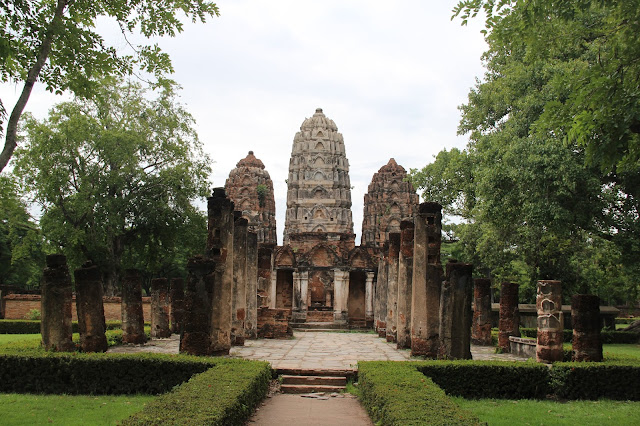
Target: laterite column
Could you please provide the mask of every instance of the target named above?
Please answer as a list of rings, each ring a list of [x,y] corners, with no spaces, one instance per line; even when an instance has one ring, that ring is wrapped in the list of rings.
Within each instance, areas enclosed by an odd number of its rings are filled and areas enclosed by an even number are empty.
[[[503,282],[501,288],[499,318],[499,330],[498,347],[504,352],[510,352],[510,347],[509,336],[520,337],[519,324],[519,316],[518,295],[519,285],[515,283]]]
[[[397,335],[397,349],[407,349],[411,347],[411,308],[412,286],[413,253],[414,235],[414,224],[412,220],[403,220],[400,225],[401,233],[398,273],[398,297],[397,310],[398,314]]]
[[[256,233],[249,231],[247,237],[247,276],[246,299],[245,337],[249,339],[257,339],[257,322],[258,290],[258,237]]]
[[[603,361],[603,352],[601,334],[600,300],[598,296],[577,294],[572,296],[571,303],[571,318],[573,326],[573,336],[572,341],[574,361],[599,362]]]
[[[142,344],[147,341],[144,331],[144,320],[142,302],[142,276],[139,270],[135,269],[127,269],[123,278],[122,291],[122,317],[123,343]]]
[[[46,265],[44,269],[41,287],[41,328],[42,344],[47,350],[66,351],[71,351],[75,349],[72,339],[72,284],[65,256],[61,254],[46,255]]]
[[[80,340],[80,345],[83,352],[106,352],[108,347],[105,332],[106,328],[103,301],[103,291],[102,276],[98,267],[89,261],[85,263],[82,267],[74,271],[76,294],[76,307]]]
[[[470,349],[472,314],[471,310],[473,281],[472,277],[473,265],[464,263],[450,262],[446,265],[446,278],[442,284],[440,304],[440,326],[439,333],[440,341],[439,358],[450,359],[471,359],[471,353]]]
[[[537,284],[537,294],[536,305],[538,317],[537,320],[537,334],[536,357],[537,362],[550,363],[563,360],[563,326],[562,303],[562,289],[560,281],[552,280],[540,280]]]
[[[171,281],[170,291],[171,311],[171,327],[172,333],[180,334],[184,316],[184,282],[182,278],[173,278]]]
[[[387,304],[388,267],[388,259],[389,243],[387,240],[383,245],[383,246],[379,255],[377,279],[375,284],[374,301],[374,319],[375,329],[379,337],[383,337],[386,338],[386,326]]]
[[[201,256],[196,256],[188,260],[187,268],[188,272],[184,300],[184,315],[182,321],[182,331],[179,352],[194,355],[211,355],[211,328],[212,306],[215,267],[215,263],[212,259]]]
[[[231,295],[232,299],[232,317],[231,340],[232,345],[237,346],[243,346],[245,339],[245,324],[247,304],[247,251],[248,229],[248,219],[239,216],[242,212],[233,212],[237,216],[234,221],[233,242],[233,290]]]
[[[491,346],[492,342],[491,335],[491,280],[484,278],[478,278],[474,280],[474,291],[473,314],[471,342],[475,345],[486,346]]]
[[[165,278],[156,278],[151,280],[151,338],[167,338],[171,336],[170,319],[169,281]]]
[[[397,342],[397,320],[398,316],[397,310],[398,288],[398,271],[400,244],[400,233],[389,233],[388,271],[387,278],[387,301],[386,332],[386,338],[387,342]]]

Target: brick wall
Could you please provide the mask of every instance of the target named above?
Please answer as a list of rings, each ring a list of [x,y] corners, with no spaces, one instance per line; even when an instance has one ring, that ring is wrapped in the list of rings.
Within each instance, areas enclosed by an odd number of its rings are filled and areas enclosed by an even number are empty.
[[[2,298],[4,317],[6,319],[26,319],[30,310],[35,309],[41,310],[40,295],[10,294]],[[121,297],[104,297],[103,302],[106,321],[117,321],[121,320]],[[143,297],[143,313],[145,321],[151,321],[151,314],[150,297]],[[77,318],[75,299],[74,295],[72,305],[72,315],[74,322]]]

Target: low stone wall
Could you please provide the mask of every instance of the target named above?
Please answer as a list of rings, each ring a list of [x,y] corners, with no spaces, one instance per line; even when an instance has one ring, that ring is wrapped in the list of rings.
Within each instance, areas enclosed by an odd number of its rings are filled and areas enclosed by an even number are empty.
[[[3,309],[2,310],[5,319],[26,319],[30,311],[34,309],[41,311],[41,295],[11,294],[2,298]],[[103,297],[105,317],[105,321],[121,321],[121,297]],[[151,314],[150,297],[143,297],[142,300],[145,321],[151,321]],[[74,294],[72,306],[72,317],[75,322],[77,318],[75,299]]]
[[[293,332],[290,326],[291,316],[291,309],[271,309],[264,307],[258,308],[258,338],[268,338],[272,339],[285,338],[289,338],[293,336]]]
[[[523,357],[532,358],[536,359],[536,346],[537,344],[535,339],[530,339],[512,336],[509,336],[510,349],[510,353],[514,355]]]
[[[537,328],[537,309],[535,304],[519,304],[520,322],[520,327],[525,328]],[[619,316],[620,310],[612,306],[600,306],[601,323],[601,327],[615,329],[615,318]],[[564,320],[563,329],[572,329],[571,316],[571,305],[562,305],[562,311]],[[499,303],[492,303],[492,314],[491,321],[494,328],[498,327],[499,315]]]

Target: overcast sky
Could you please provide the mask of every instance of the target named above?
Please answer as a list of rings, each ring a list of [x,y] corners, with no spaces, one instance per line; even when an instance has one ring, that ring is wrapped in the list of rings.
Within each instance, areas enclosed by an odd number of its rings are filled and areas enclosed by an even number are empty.
[[[486,46],[480,31],[481,19],[464,28],[458,19],[451,21],[451,10],[456,2],[413,0],[382,1],[372,0],[270,0],[219,0],[220,18],[211,18],[207,24],[187,25],[183,33],[174,38],[160,40],[159,45],[171,55],[176,73],[173,77],[183,88],[181,100],[196,119],[196,128],[206,150],[214,160],[212,181],[214,186],[223,186],[230,169],[251,150],[263,161],[274,182],[277,214],[278,242],[282,244],[288,165],[294,136],[305,118],[310,117],[319,106],[335,122],[344,139],[351,177],[354,227],[359,245],[363,208],[363,197],[374,173],[392,157],[406,169],[424,167],[442,148],[465,147],[467,138],[455,135],[460,116],[457,107],[466,101],[469,90],[483,73],[480,57]],[[25,109],[44,119],[51,104],[63,100],[44,93],[39,87]],[[0,95],[8,108],[17,89],[3,84]]]

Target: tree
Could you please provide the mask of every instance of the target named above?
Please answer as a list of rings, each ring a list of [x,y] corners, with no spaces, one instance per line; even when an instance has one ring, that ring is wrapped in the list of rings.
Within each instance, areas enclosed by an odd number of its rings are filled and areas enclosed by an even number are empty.
[[[207,179],[210,172],[209,159],[204,153],[193,126],[193,119],[176,100],[172,87],[164,87],[155,99],[137,83],[120,84],[109,78],[101,84],[92,100],[78,99],[56,105],[51,111],[47,120],[41,122],[30,117],[25,122],[26,143],[16,151],[16,172],[42,208],[43,213],[40,223],[47,238],[62,248],[74,266],[88,259],[104,269],[107,294],[115,294],[124,259],[132,259],[131,250],[145,251],[149,262],[160,262],[162,257],[175,251],[181,234],[193,236],[192,225],[202,225],[201,215],[192,204],[193,199],[208,195]],[[201,247],[206,244],[202,233]],[[133,266],[131,261],[124,266]]]
[[[469,135],[470,141],[465,151],[441,151],[434,162],[420,171],[413,171],[414,183],[443,204],[446,212],[460,215],[465,221],[454,226],[458,254],[492,277],[520,281],[523,300],[531,300],[535,294],[535,280],[562,279],[567,292],[588,291],[608,295],[621,301],[638,294],[639,216],[640,169],[635,151],[637,142],[632,117],[639,115],[635,95],[630,89],[637,77],[622,76],[616,81],[605,63],[614,62],[632,75],[637,72],[632,56],[626,56],[632,49],[620,50],[618,56],[611,54],[622,44],[615,21],[620,13],[606,9],[619,7],[606,2],[494,1],[462,1],[453,12],[465,20],[484,8],[486,15],[486,39],[490,47],[484,55],[486,74],[470,92],[468,103],[463,105],[459,133]],[[579,126],[582,119],[594,124],[589,134]],[[589,96],[597,98],[598,108]],[[617,21],[623,27],[628,23]]]
[[[45,260],[45,246],[41,231],[30,215],[25,204],[18,194],[18,189],[14,180],[8,176],[0,176],[0,284],[9,285],[22,288],[38,288]]]
[[[127,41],[127,35],[139,33],[148,39],[157,36],[174,36],[183,30],[183,24],[176,15],[180,12],[193,21],[205,22],[207,17],[219,15],[216,4],[203,0],[168,0],[164,1],[138,0],[91,1],[83,0],[41,0],[35,1],[17,0],[8,2],[0,2],[0,81],[24,85],[19,98],[13,107],[7,123],[4,148],[0,154],[0,172],[6,166],[17,144],[18,123],[30,96],[33,86],[39,81],[46,85],[47,90],[58,93],[68,90],[79,96],[91,97],[96,91],[96,80],[104,76],[129,75],[139,70],[150,74],[161,80],[165,74],[172,72],[171,60],[156,44],[132,46],[134,53],[130,55],[119,54],[113,47],[107,46],[102,36],[94,29],[99,18],[108,18],[116,23]],[[6,114],[4,104],[0,101],[0,135]]]

